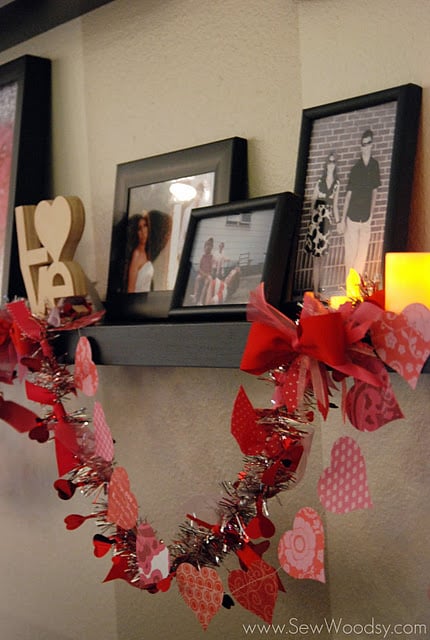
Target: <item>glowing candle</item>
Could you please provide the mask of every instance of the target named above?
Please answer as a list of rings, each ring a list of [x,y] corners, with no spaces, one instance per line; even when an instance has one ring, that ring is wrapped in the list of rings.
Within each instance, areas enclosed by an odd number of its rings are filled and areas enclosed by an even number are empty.
[[[360,287],[361,279],[359,274],[354,269],[350,269],[348,276],[346,280],[346,296],[332,296],[330,299],[330,307],[337,309],[344,303],[363,299]]]
[[[400,314],[407,305],[414,303],[420,303],[430,308],[430,253],[416,252],[418,253],[387,253],[385,257],[385,306],[386,310],[393,311]]]

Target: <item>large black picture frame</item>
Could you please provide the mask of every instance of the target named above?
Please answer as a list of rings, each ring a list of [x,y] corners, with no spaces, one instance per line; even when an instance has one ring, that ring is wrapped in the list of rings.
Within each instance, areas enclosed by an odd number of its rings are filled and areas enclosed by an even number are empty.
[[[50,193],[50,163],[51,81],[51,60],[29,55],[25,55],[0,66],[0,188],[2,195],[0,202],[0,248],[1,290],[2,300],[16,296],[25,296],[25,289],[19,265],[19,257],[14,217],[15,207],[21,205],[36,204],[41,200],[48,198]]]
[[[244,138],[234,137],[117,165],[112,235],[107,296],[106,301],[107,319],[112,322],[139,322],[165,320],[168,316],[176,273],[170,275],[175,278],[160,288],[152,284],[151,290],[144,292],[128,292],[126,280],[127,274],[127,237],[131,221],[131,214],[139,215],[139,211],[147,209],[152,216],[152,198],[166,198],[164,191],[172,184],[191,177],[194,182],[201,176],[210,175],[210,202],[216,204],[243,199],[248,196],[247,150],[247,142]],[[154,209],[162,209],[163,217],[166,213],[171,217],[169,235],[173,238],[174,215],[158,204]],[[160,251],[158,261],[171,259],[172,248],[165,247],[164,253]],[[138,205],[137,210],[130,204],[133,197]],[[157,275],[157,265],[155,269],[154,282]],[[170,258],[165,258],[168,250]],[[190,215],[191,208],[186,214]]]
[[[300,199],[294,194],[285,192],[278,194],[250,199],[246,201],[196,209],[192,212],[173,296],[169,317],[178,320],[197,319],[201,321],[244,320],[246,316],[246,307],[250,293],[263,281],[266,301],[279,309],[288,281],[288,274],[295,240],[297,219],[300,211]],[[207,251],[211,265],[211,273],[202,270],[202,254]]]
[[[369,129],[373,132],[372,154],[378,161],[380,169],[380,186],[378,190],[374,215],[371,222],[371,233],[364,273],[360,274],[383,286],[384,276],[384,256],[387,251],[401,251],[406,249],[408,224],[419,123],[422,88],[413,84],[408,84],[303,110],[295,184],[295,192],[303,198],[303,207],[298,236],[297,253],[293,275],[292,300],[300,300],[306,290],[318,289],[317,293],[323,298],[344,293],[344,286],[347,274],[344,262],[344,246],[342,234],[338,232],[332,211],[328,242],[329,248],[319,272],[323,274],[319,283],[312,278],[315,261],[313,255],[305,250],[306,239],[314,209],[311,205],[319,188],[315,186],[323,174],[330,154],[335,156],[338,181],[338,212],[341,219],[351,168],[360,156],[361,136]]]

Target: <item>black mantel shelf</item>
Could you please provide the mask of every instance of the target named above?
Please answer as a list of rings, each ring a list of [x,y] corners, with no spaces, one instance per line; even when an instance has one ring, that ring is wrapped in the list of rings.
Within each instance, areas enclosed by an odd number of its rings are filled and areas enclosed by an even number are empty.
[[[195,323],[156,323],[152,324],[116,325],[103,324],[63,334],[57,346],[57,353],[66,353],[68,362],[73,361],[77,342],[81,335],[87,336],[92,346],[93,357],[96,364],[134,366],[200,367],[208,368],[239,368],[242,355],[246,342],[250,326],[246,321],[227,321],[212,323],[207,322]]]
[[[88,338],[92,346],[93,358],[96,364],[105,365],[163,367],[239,368],[251,324],[245,321],[227,321],[225,322],[213,322],[173,323],[163,322],[151,324],[102,324],[71,332],[63,332],[57,343],[56,350],[58,355],[62,355],[71,364],[74,360],[75,350],[79,338],[82,334]],[[422,373],[430,373],[430,357],[424,367]]]

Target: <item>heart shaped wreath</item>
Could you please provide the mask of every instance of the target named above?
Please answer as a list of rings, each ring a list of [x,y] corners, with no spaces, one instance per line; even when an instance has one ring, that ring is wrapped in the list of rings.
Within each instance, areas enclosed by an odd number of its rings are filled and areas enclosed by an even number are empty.
[[[90,515],[71,514],[65,518],[66,528],[73,530],[89,519],[94,519],[100,531],[93,536],[94,552],[98,558],[111,553],[112,565],[104,581],[121,578],[133,586],[153,593],[167,591],[175,579],[181,595],[204,629],[222,605],[229,609],[235,601],[270,623],[278,594],[284,589],[277,570],[262,558],[275,532],[267,507],[269,499],[295,486],[303,475],[312,439],[312,422],[316,408],[326,420],[330,408],[332,391],[340,386],[342,412],[358,430],[372,431],[402,415],[389,382],[386,365],[390,366],[415,387],[420,372],[430,353],[430,342],[424,331],[429,324],[430,311],[421,305],[411,305],[400,315],[386,311],[372,299],[350,301],[333,311],[309,294],[305,295],[300,316],[295,323],[265,301],[263,284],[251,294],[247,312],[251,328],[240,369],[271,381],[273,392],[271,408],[254,409],[243,388],[239,389],[232,412],[231,431],[244,455],[244,465],[234,481],[223,481],[223,496],[217,504],[215,522],[206,522],[194,514],[186,514],[173,542],[167,545],[158,538],[150,523],[139,517],[137,501],[131,489],[127,471],[116,463],[112,436],[101,405],[95,401],[92,422],[81,412],[67,413],[63,399],[79,391],[91,397],[97,392],[98,377],[87,338],[80,337],[76,351],[74,373],[57,359],[52,342],[61,330],[75,330],[99,321],[104,313],[95,313],[67,301],[44,319],[32,315],[23,299],[8,304],[0,312],[0,381],[11,384],[18,371],[25,380],[26,396],[43,407],[42,416],[1,397],[0,418],[38,442],[54,441],[59,478],[53,484],[60,498],[69,500],[77,489],[93,499]],[[327,510],[342,513],[372,506],[362,453],[353,438],[343,436],[334,444],[330,467],[325,469],[318,484],[319,499]],[[296,514],[292,529],[282,535],[277,546],[280,566],[294,578],[309,578],[324,582],[324,533],[319,513],[306,506]],[[236,555],[241,567],[229,573],[227,594],[217,570],[228,553]],[[339,492],[336,476],[348,479]]]

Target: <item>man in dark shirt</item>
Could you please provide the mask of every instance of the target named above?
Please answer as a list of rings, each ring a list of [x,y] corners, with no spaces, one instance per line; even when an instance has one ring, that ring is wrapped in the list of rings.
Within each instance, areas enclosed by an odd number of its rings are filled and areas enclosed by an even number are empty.
[[[344,233],[345,253],[345,268],[347,277],[351,268],[355,269],[360,275],[364,275],[364,271],[371,234],[371,223],[376,201],[377,190],[381,183],[380,179],[379,162],[372,157],[373,137],[373,132],[369,129],[362,134],[361,141],[361,156],[352,168],[350,174],[344,203],[342,220],[339,226],[339,232]]]

